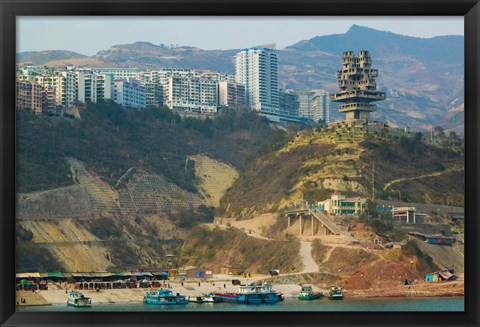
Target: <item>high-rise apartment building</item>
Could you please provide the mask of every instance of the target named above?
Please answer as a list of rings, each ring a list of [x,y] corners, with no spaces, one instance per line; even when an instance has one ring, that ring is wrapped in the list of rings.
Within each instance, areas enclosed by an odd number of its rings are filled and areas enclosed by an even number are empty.
[[[138,80],[131,78],[127,80],[127,79],[116,78],[113,82],[112,87],[112,93],[111,99],[115,102],[121,105],[125,108],[130,108],[137,109],[146,107],[146,103],[145,88]]]
[[[114,79],[119,78],[126,79],[133,78],[138,79],[138,75],[139,71],[138,68],[92,68],[92,72],[93,72],[106,75],[112,75]]]
[[[65,86],[64,90],[65,96],[65,106],[68,107],[72,107],[76,105],[78,101],[78,74],[74,71],[67,70],[67,71],[62,72],[62,74],[65,80]]]
[[[300,105],[299,112],[299,116],[318,122],[320,120],[326,123],[330,122],[330,102],[329,93],[324,90],[319,89],[315,90],[311,90],[299,92],[299,99]]]
[[[218,100],[217,87],[218,79],[215,75],[211,76],[207,74],[198,74],[192,71],[188,73],[173,74],[166,78],[164,85],[164,105],[171,109],[182,111],[208,113],[216,113],[218,108]]]
[[[44,87],[49,86],[53,88],[55,92],[55,105],[61,107],[65,107],[66,105],[65,83],[65,79],[63,75],[58,72],[53,71],[49,71],[45,74],[39,74],[31,75],[29,80],[36,84],[44,86]]]
[[[78,101],[83,103],[90,102],[92,101],[91,90],[92,77],[92,73],[89,71],[78,72]]]
[[[372,68],[372,61],[369,51],[360,51],[357,58],[353,51],[345,51],[342,57],[342,70],[336,72],[336,77],[339,79],[338,83],[340,90],[336,93],[330,95],[332,101],[345,103],[340,106],[340,112],[346,113],[346,120],[369,120],[370,116],[370,112],[376,111],[376,105],[370,103],[376,101],[385,100],[386,96],[385,92],[376,91],[376,83],[374,78],[378,76],[378,70]]]
[[[299,96],[294,91],[290,90],[285,90],[279,89],[279,113],[284,116],[295,118],[299,118]]]
[[[111,87],[113,80],[113,75],[108,74],[92,73],[91,76],[91,100],[94,104],[102,100],[111,99],[112,87]]]
[[[39,114],[49,112],[54,112],[56,108],[56,99],[55,90],[52,86],[48,85],[43,85],[28,81],[17,81],[16,93],[16,110],[29,110]]]
[[[279,106],[278,81],[278,65],[277,56],[273,49],[257,47],[241,50],[235,57],[235,66],[236,82],[245,85],[246,102],[251,108],[261,113],[270,114],[278,114]]]
[[[245,105],[245,86],[234,81],[223,80],[218,82],[218,95],[219,105],[225,108],[236,109],[244,105]]]
[[[138,74],[140,83],[145,86],[146,100],[146,106],[163,106],[163,83],[161,83],[160,78],[161,74],[160,71],[147,71],[145,72],[141,72]]]

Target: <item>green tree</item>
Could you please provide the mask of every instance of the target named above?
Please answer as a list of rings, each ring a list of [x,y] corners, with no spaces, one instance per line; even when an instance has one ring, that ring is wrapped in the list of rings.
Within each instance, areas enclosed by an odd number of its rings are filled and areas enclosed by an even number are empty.
[[[422,141],[423,135],[422,133],[418,132],[417,131],[414,135],[414,140],[418,143]]]

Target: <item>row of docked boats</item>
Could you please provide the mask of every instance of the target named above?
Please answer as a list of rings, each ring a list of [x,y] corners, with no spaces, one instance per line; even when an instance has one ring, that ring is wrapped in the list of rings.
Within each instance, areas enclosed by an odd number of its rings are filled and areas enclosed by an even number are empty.
[[[270,284],[263,284],[259,285],[240,285],[237,293],[211,293],[200,296],[193,297],[182,295],[178,293],[174,294],[170,289],[160,289],[156,291],[146,292],[143,301],[146,304],[159,305],[179,305],[191,303],[215,303],[219,302],[251,304],[272,303],[276,303],[284,300],[283,294],[275,291]],[[77,307],[92,307],[92,302],[91,298],[84,296],[80,291],[71,291],[67,301],[67,305]],[[312,286],[303,286],[298,297],[299,300],[313,300],[323,297],[323,293],[319,292],[314,292]],[[331,286],[328,296],[331,299],[343,299],[342,287],[338,286]]]
[[[323,297],[325,295],[321,292],[314,292],[312,286],[307,285],[302,287],[301,291],[297,298],[300,300],[313,300],[318,299]],[[343,290],[342,286],[332,285],[327,295],[329,299],[335,300],[339,300],[343,299]]]
[[[238,288],[238,293],[216,293],[215,296],[220,299],[220,302],[247,303],[245,304],[275,303],[285,300],[283,294],[275,291],[270,284],[263,284],[261,285],[240,285]]]
[[[206,294],[202,296],[189,297],[177,293],[175,296],[171,290],[165,290],[161,289],[155,292],[147,292],[144,298],[144,303],[149,304],[163,305],[166,304],[179,304],[198,303],[216,303],[220,302],[235,303],[257,304],[264,303],[275,303],[283,300],[284,298],[282,294],[273,290],[271,285],[267,284],[262,285],[240,285],[237,293],[214,293]]]

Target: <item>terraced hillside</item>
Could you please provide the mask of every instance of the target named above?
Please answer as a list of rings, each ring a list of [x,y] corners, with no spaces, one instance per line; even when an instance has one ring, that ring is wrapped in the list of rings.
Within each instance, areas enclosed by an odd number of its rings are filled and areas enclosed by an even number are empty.
[[[71,157],[65,158],[69,165],[75,185],[47,191],[29,193],[17,195],[17,219],[44,219],[110,216],[133,214],[150,214],[160,212],[168,212],[194,208],[206,202],[197,194],[182,189],[162,176],[137,168],[132,168],[119,180],[115,189],[111,187],[93,171],[86,168],[83,162]]]
[[[227,189],[231,187],[239,175],[235,168],[231,165],[212,159],[204,155],[198,155],[194,156],[191,156],[187,159],[195,162],[195,174],[199,182],[199,188],[205,197],[208,204],[215,207],[218,207],[221,199],[225,193]]]
[[[117,182],[119,200],[122,213],[127,214],[137,213],[140,214],[149,214],[163,211],[168,212],[194,208],[204,204],[205,200],[195,193],[189,192],[168,181],[164,177],[136,168],[132,168]]]
[[[219,214],[224,217],[250,218],[263,213],[280,210],[293,203],[303,200],[313,203],[327,199],[333,191],[339,191],[348,196],[356,196],[372,197],[373,188],[377,199],[399,199],[410,202],[445,204],[463,206],[464,199],[463,158],[459,153],[426,145],[412,135],[391,136],[379,129],[372,130],[361,127],[353,128],[340,123],[335,126],[314,129],[300,132],[287,144],[277,151],[265,154],[245,168],[243,173],[222,199]]]
[[[112,265],[109,253],[111,252],[106,243],[102,243],[100,239],[91,233],[76,221],[71,219],[65,219],[60,222],[54,221],[22,220],[19,224],[25,229],[32,231],[33,237],[32,241],[35,245],[46,249],[64,266],[66,271],[104,271],[109,269]]]

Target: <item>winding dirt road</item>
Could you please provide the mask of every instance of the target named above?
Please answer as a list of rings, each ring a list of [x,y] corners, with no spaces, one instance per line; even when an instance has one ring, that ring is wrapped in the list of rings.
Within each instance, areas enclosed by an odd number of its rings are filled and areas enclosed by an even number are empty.
[[[384,190],[387,190],[391,185],[402,182],[425,178],[432,177],[440,176],[447,173],[459,171],[463,171],[465,169],[462,167],[453,167],[441,172],[436,172],[419,176],[401,178],[393,180],[386,184],[385,185]]]

